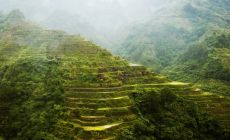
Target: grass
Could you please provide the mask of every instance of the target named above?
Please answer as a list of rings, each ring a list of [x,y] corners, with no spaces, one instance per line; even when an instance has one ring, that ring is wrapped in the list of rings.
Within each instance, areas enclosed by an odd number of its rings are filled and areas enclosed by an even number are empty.
[[[119,125],[123,123],[113,123],[115,124],[111,124],[102,126],[98,126],[92,127],[93,126],[89,127],[81,127],[86,131],[104,131],[105,130]]]

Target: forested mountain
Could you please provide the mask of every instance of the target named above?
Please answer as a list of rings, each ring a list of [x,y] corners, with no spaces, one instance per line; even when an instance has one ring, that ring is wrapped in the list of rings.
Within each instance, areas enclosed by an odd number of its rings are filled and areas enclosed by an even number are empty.
[[[28,139],[37,140],[41,140],[106,139],[127,139],[131,140],[148,139],[198,139],[203,140],[222,139],[224,140],[229,138],[229,99],[206,93],[190,84],[174,82],[149,70],[143,66],[131,64],[127,61],[119,57],[113,55],[104,49],[89,41],[80,36],[70,35],[62,31],[48,30],[42,28],[25,20],[25,18],[19,10],[14,10],[7,15],[1,14],[0,17],[0,139],[13,140],[24,140]],[[229,35],[219,36],[218,33],[216,38],[225,39]],[[219,48],[227,44],[220,44]]]
[[[214,31],[219,30],[229,29],[230,18],[229,14],[230,10],[230,2],[227,0],[220,1],[218,0],[192,0],[188,1],[180,0],[169,6],[161,9],[153,15],[149,21],[139,25],[133,27],[130,32],[123,40],[121,44],[121,47],[117,49],[117,53],[127,58],[132,61],[146,65],[151,67],[155,70],[160,72],[164,68],[167,66],[173,65],[174,60],[181,54],[187,50],[190,45],[195,43],[206,36]]]
[[[164,74],[169,76],[171,79],[195,83],[200,86],[204,89],[208,91],[220,94],[229,97],[230,85],[230,47],[230,33],[228,29],[218,32],[214,32],[207,37],[201,41],[189,47],[187,51],[181,55],[179,57],[172,66],[167,67],[163,72]]]

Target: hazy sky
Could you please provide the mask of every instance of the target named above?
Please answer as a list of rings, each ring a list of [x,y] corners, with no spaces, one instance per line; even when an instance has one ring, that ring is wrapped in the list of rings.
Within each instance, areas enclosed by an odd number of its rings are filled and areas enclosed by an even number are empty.
[[[128,18],[141,18],[141,17],[146,15],[158,8],[163,4],[167,3],[170,0],[0,0],[0,10],[3,11],[8,11],[14,9],[19,9],[25,13],[27,17],[31,18],[34,20],[43,20],[47,15],[51,14],[56,11],[62,11],[73,14],[77,14],[84,17],[88,17],[95,18],[95,16],[100,18],[101,17],[108,18],[105,16],[125,16]],[[119,14],[123,14],[124,15],[119,15]]]
[[[94,38],[95,35],[90,32],[90,30],[95,30],[91,32],[94,32],[104,38],[110,39],[110,40],[115,38],[115,36],[119,36],[119,30],[123,29],[130,25],[132,25],[137,22],[142,22],[150,16],[154,15],[155,11],[163,6],[167,6],[173,0],[0,0],[0,11],[6,13],[14,9],[19,9],[25,14],[26,18],[33,21],[51,28],[64,30],[68,32],[83,34],[85,36],[89,38]]]

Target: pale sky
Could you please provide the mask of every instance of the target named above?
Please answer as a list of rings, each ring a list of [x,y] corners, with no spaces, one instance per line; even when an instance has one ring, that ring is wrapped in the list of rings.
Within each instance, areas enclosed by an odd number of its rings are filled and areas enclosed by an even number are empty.
[[[176,0],[109,0],[0,0],[0,11],[7,13],[14,9],[18,9],[22,11],[27,19],[50,28],[63,30],[72,33],[81,34],[89,38],[99,37],[102,41],[101,37],[109,40],[115,38],[115,36],[119,37],[120,35],[119,31],[122,32],[122,29],[139,22],[143,22],[151,18],[154,14],[154,12],[164,6],[171,5],[169,4]]]
[[[44,16],[44,17],[51,13],[55,11],[60,10],[74,14],[79,14],[83,16],[103,16],[107,14],[113,15],[116,11],[117,13],[122,12],[131,18],[133,17],[137,17],[141,15],[145,16],[146,15],[151,11],[163,5],[169,1],[170,0],[0,0],[0,11],[7,11],[7,12],[13,9],[19,9],[24,12],[27,17],[37,20],[41,20],[40,19],[36,19],[39,15],[40,17]]]

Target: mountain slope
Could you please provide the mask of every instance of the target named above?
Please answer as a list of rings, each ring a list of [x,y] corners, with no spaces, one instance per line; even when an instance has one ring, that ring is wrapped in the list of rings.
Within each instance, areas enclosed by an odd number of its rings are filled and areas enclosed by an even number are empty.
[[[229,28],[229,23],[230,19],[229,14],[230,10],[228,1],[220,1],[222,2],[216,0],[212,1],[211,0],[205,1],[207,0],[197,1],[199,0],[186,1],[180,0],[182,1],[175,1],[175,3],[168,7],[160,9],[157,14],[156,12],[149,21],[139,25],[133,27],[128,35],[123,40],[121,43],[121,47],[117,49],[116,53],[134,62],[143,64],[152,68],[160,72],[164,68],[167,66],[172,65],[174,59],[182,53],[187,50],[188,46],[192,44],[204,36],[211,30],[220,30],[225,28]]]
[[[91,42],[79,36],[69,35],[59,31],[45,30],[24,20],[19,11],[14,11],[7,15],[3,15],[0,25],[0,51],[1,55],[0,64],[0,135],[7,139],[67,139],[119,139],[119,131],[134,126],[136,123],[150,120],[151,124],[157,126],[157,130],[163,129],[165,133],[160,133],[156,134],[149,131],[148,136],[154,138],[165,137],[174,137],[174,133],[168,134],[168,129],[173,129],[175,133],[182,134],[177,137],[185,137],[182,131],[186,128],[187,132],[194,133],[193,139],[197,136],[216,138],[227,137],[228,130],[227,125],[228,120],[219,119],[222,123],[216,121],[214,114],[206,115],[199,117],[199,114],[205,114],[208,108],[198,108],[196,104],[186,102],[189,98],[181,95],[191,95],[184,93],[189,93],[193,94],[195,89],[190,84],[173,82],[157,74],[150,71],[144,66],[130,64],[125,60],[115,56]],[[174,124],[160,121],[153,122],[154,114],[154,110],[150,109],[155,105],[159,105],[155,109],[167,119],[175,120],[174,115],[180,117],[185,121],[176,124],[180,129],[174,129]],[[202,128],[202,132],[197,132],[198,128],[192,129],[186,125],[191,118],[194,124]],[[162,95],[166,93],[161,102],[154,99]],[[216,106],[214,110],[227,109],[223,106]],[[190,107],[195,107],[194,114],[190,113]],[[172,101],[167,99],[167,95],[174,97]],[[212,132],[213,128],[220,130],[215,133],[207,133]],[[211,127],[209,128],[201,127],[200,123]],[[222,104],[219,97],[214,97]],[[178,106],[174,109],[169,106]],[[168,126],[161,129],[162,125]],[[229,106],[229,102],[223,105]],[[189,105],[185,109],[184,105]],[[137,132],[142,132],[142,130],[137,130]],[[149,93],[146,97],[145,92]],[[183,105],[179,104],[183,101]],[[168,112],[165,110],[173,110]]]
[[[174,65],[167,68],[163,71],[164,74],[169,76],[171,79],[195,83],[200,86],[205,90],[219,94],[224,95],[229,97],[229,91],[230,91],[229,87],[230,78],[229,80],[230,75],[229,62],[229,48],[230,44],[229,39],[230,41],[229,30],[219,32],[215,32],[208,37],[207,37],[202,41],[198,43],[193,46],[190,46],[188,50],[182,55],[178,58]]]

